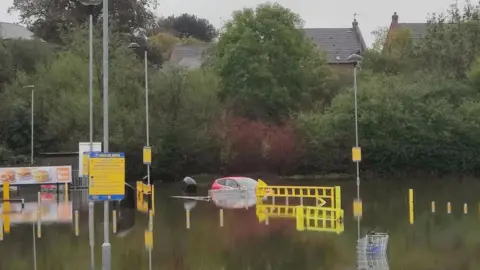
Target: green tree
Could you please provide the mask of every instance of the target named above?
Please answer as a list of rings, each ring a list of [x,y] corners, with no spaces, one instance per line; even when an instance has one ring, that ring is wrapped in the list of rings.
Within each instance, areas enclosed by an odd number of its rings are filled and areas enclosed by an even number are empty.
[[[263,4],[254,9],[244,9],[233,13],[233,19],[226,23],[224,30],[220,36],[215,52],[213,64],[222,80],[222,86],[221,97],[229,103],[237,114],[251,118],[277,121],[287,116],[291,113],[311,104],[311,101],[326,96],[327,92],[326,88],[328,71],[323,58],[314,45],[304,34],[301,30],[302,22],[299,16],[278,4]]]
[[[185,38],[189,37],[197,39],[206,42],[211,42],[218,36],[218,32],[212,24],[208,20],[201,18],[199,18],[195,15],[185,13],[177,17],[173,15],[165,18],[159,18],[157,27],[159,31],[172,33],[176,36],[181,38]]]
[[[35,71],[35,67],[40,64],[43,64],[50,60],[55,49],[50,45],[39,40],[30,40],[14,39],[12,40],[0,40],[0,86],[10,82],[14,79],[17,73],[24,72],[31,74]]]
[[[214,127],[219,117],[221,107],[218,102],[218,78],[212,71],[204,69],[193,71],[175,68],[167,68],[152,79],[152,95],[151,102],[155,105],[155,109],[152,113],[152,123],[156,124],[152,131],[152,136],[155,142],[154,153],[159,153],[154,156],[154,165],[158,174],[163,179],[175,179],[187,173],[199,173],[218,169],[219,157],[219,145],[217,141]]]
[[[362,63],[362,67],[378,73],[395,74],[412,69],[415,65],[415,61],[412,57],[413,46],[411,38],[411,31],[407,28],[401,28],[389,30],[390,29],[381,27],[372,32],[375,37],[372,48],[367,50],[364,54],[364,60]]]
[[[414,74],[404,74],[397,76],[375,75],[367,75],[359,81],[359,136],[364,155],[362,165],[364,169],[392,171],[402,169],[410,169],[440,172],[475,172],[480,169],[478,156],[480,124],[475,115],[480,109],[479,96],[476,90],[463,83],[425,72],[421,72]],[[299,119],[300,128],[305,136],[310,154],[309,160],[316,161],[307,165],[322,170],[337,170],[344,171],[352,168],[350,158],[350,149],[354,144],[354,104],[352,91],[348,91],[335,97],[331,105],[325,112],[302,115]]]
[[[88,7],[86,7],[78,0],[61,0],[57,1],[43,0],[13,0],[13,6],[8,10],[19,12],[20,21],[25,24],[33,31],[35,35],[49,42],[58,43],[63,32],[68,32],[76,27],[84,24],[88,21],[87,14]],[[131,33],[134,29],[147,27],[153,23],[154,17],[150,9],[158,4],[156,0],[142,0],[138,1],[124,0],[109,0],[109,18],[114,28],[123,33]],[[98,22],[101,18],[102,12],[102,4],[95,6],[93,12],[94,22]]]
[[[457,5],[452,5],[447,14],[433,15],[429,20],[429,25],[427,33],[415,54],[424,69],[434,70],[438,71],[445,75],[462,79],[466,78],[469,69],[472,63],[480,53],[480,6],[471,4],[467,1],[462,11]]]

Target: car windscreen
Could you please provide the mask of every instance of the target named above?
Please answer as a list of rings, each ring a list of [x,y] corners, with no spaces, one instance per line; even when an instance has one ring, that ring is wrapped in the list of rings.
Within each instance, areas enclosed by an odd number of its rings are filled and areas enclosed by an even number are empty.
[[[258,182],[250,178],[241,178],[236,181],[240,184],[239,185],[245,188],[255,188],[257,186]]]

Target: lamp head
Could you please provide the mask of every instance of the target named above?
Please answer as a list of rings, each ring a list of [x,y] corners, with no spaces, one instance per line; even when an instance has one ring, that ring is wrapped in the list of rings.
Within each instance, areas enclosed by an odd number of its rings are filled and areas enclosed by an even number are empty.
[[[128,48],[132,49],[136,49],[140,48],[140,45],[138,43],[134,42],[133,42],[129,44],[128,47]]]
[[[101,2],[102,4],[102,0],[79,0],[83,5],[88,6],[95,6],[100,4]]]

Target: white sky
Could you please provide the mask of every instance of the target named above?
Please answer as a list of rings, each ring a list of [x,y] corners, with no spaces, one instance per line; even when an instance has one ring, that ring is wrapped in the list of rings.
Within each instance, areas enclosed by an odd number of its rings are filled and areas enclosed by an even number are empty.
[[[357,20],[368,46],[374,41],[371,32],[379,26],[389,26],[393,12],[398,12],[400,22],[425,22],[429,13],[435,13],[444,12],[451,4],[455,4],[456,0],[337,0],[276,0],[282,5],[299,14],[305,22],[305,27],[311,28],[334,27],[351,27],[354,12],[358,14]],[[248,7],[253,7],[266,1],[262,0],[222,0],[159,0],[160,3],[155,13],[160,16],[177,15],[184,13],[194,14],[199,17],[208,19],[216,28],[221,27],[223,22],[231,18],[232,11]],[[7,10],[12,4],[13,0],[0,0],[0,21],[7,22],[18,22],[18,17],[14,14],[8,14]]]

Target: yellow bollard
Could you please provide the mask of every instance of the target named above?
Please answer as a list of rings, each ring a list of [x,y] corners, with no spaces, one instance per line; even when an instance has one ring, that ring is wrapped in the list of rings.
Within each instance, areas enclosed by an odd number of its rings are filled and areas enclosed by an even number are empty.
[[[114,234],[117,232],[117,215],[116,210],[113,210],[112,213],[112,228],[113,226],[112,230]]]
[[[451,214],[451,203],[449,202],[447,202],[447,213],[450,214]]]
[[[434,213],[435,213],[435,203],[433,200],[431,203],[431,212]]]
[[[189,229],[190,229],[190,210],[186,210],[186,228]]]
[[[38,200],[37,220],[37,238],[41,238],[41,194],[39,191],[37,195],[38,196],[37,200]]]
[[[299,231],[304,231],[305,229],[305,223],[304,208],[301,206],[296,206],[296,229]]]
[[[10,198],[10,193],[9,184],[8,182],[4,182],[3,185],[3,199],[4,201],[8,201]]]
[[[79,236],[79,214],[78,210],[75,210],[74,215],[75,220],[74,223],[75,221],[74,227],[75,225],[75,236]]]
[[[465,215],[466,214],[468,213],[468,207],[467,203],[464,203],[463,210]]]
[[[341,190],[340,186],[335,186],[335,203],[334,208],[339,209],[341,209]]]
[[[414,224],[414,194],[413,189],[409,189],[409,220],[410,224]]]
[[[220,218],[220,227],[223,227],[224,225],[224,220],[223,209],[221,209],[219,210]]]
[[[11,228],[10,217],[10,213],[11,209],[10,202],[5,202],[4,205],[3,215],[4,219],[3,225],[4,227],[4,233],[10,233]]]

